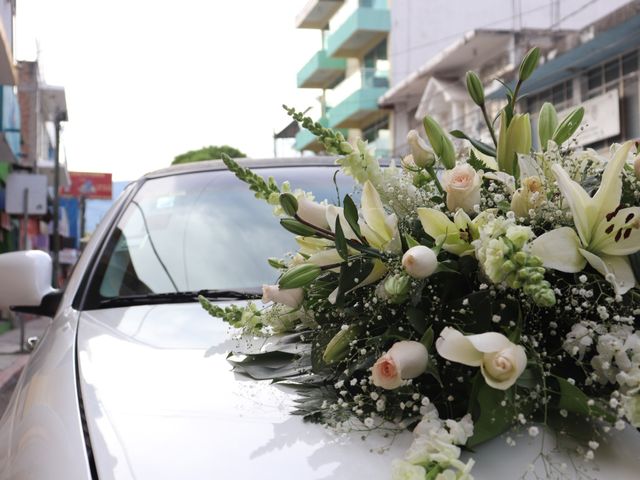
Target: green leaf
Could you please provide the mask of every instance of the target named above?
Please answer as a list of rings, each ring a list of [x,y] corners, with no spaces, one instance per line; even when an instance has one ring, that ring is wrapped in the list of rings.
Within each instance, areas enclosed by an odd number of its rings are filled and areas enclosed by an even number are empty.
[[[339,216],[337,215],[335,225],[335,243],[336,249],[338,253],[344,260],[348,260],[349,255],[347,242],[342,229]]]
[[[343,263],[340,270],[338,285],[338,293],[336,299],[336,305],[341,306],[344,301],[344,295],[350,290],[354,288],[370,274],[373,268],[373,264],[369,259],[359,258],[348,262]]]
[[[460,139],[464,139],[468,141],[479,151],[484,154],[492,157],[496,157],[496,152],[495,148],[482,142],[478,140],[473,139],[469,137],[463,132],[459,130],[454,130],[449,133],[454,137]]]
[[[579,127],[584,115],[584,107],[578,107],[568,115],[563,120],[558,126],[555,131],[552,138],[559,146],[571,137]]]
[[[407,318],[412,327],[422,336],[425,332],[427,322],[426,315],[423,309],[413,306],[409,306],[407,309]]]
[[[427,351],[430,351],[432,347],[434,340],[434,332],[432,327],[430,326],[425,332],[421,338],[420,341],[427,349]]]
[[[286,264],[279,259],[274,257],[271,257],[267,260],[270,266],[276,269],[282,269],[286,268]]]
[[[305,355],[301,356],[279,351],[270,352],[252,355],[246,355],[244,358],[236,360],[231,356],[227,359],[234,367],[234,371],[240,373],[244,374],[256,380],[274,380],[296,376],[308,373],[310,366],[310,359],[309,355]]]
[[[519,70],[519,83],[523,82],[529,78],[536,68],[538,64],[540,56],[540,51],[538,47],[534,47],[527,52],[520,65]]]
[[[553,134],[556,130],[558,121],[557,117],[557,113],[553,105],[546,101],[541,108],[538,119],[538,133],[541,150],[546,151],[549,140],[553,139]]]
[[[292,218],[284,218],[280,220],[281,226],[290,232],[296,235],[306,236],[314,236],[317,232],[311,228]]]
[[[471,150],[469,158],[468,157],[467,163],[471,166],[476,170],[482,170],[486,172],[489,171],[495,171],[489,167],[480,159],[476,156],[473,150]]]
[[[297,214],[298,207],[298,203],[296,199],[292,194],[288,193],[280,193],[279,200],[280,204],[284,211],[288,216],[293,217]]]
[[[469,438],[466,445],[472,447],[496,437],[507,430],[512,425],[514,413],[511,401],[513,394],[512,390],[503,391],[492,388],[486,384],[482,376],[477,374],[473,389],[477,390],[476,394],[470,396],[471,401],[473,406],[472,410],[474,421],[474,432],[473,436]],[[507,406],[502,406],[502,401],[507,401]]]
[[[344,207],[343,211],[345,219],[353,231],[359,238],[361,237],[360,228],[358,222],[359,216],[357,208],[351,197],[349,195],[345,195],[343,202]]]
[[[410,248],[421,245],[415,238],[408,233],[405,233],[404,236],[408,248]]]
[[[589,405],[590,398],[580,389],[563,378],[558,376],[552,376],[559,385],[560,395],[557,405],[557,409],[563,409],[573,413],[587,417],[595,416],[602,417],[607,421],[612,422],[616,420],[616,415],[594,401],[593,405]]]
[[[279,280],[278,284],[281,289],[290,289],[302,287],[308,285],[320,275],[322,271],[321,267],[314,264],[306,263],[305,264],[297,265],[286,271]]]
[[[640,251],[635,253],[628,256],[637,283],[640,284]]]

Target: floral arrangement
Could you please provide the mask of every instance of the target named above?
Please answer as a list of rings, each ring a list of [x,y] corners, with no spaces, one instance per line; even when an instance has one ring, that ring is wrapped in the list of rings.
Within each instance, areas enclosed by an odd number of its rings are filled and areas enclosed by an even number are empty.
[[[584,457],[591,458],[609,430],[640,426],[640,192],[640,159],[632,144],[614,145],[606,158],[591,150],[579,151],[572,138],[579,134],[583,111],[580,107],[560,121],[552,104],[545,103],[538,116],[537,133],[540,149],[534,151],[529,113],[516,113],[519,89],[538,64],[539,50],[531,49],[520,65],[517,81],[495,119],[490,119],[481,82],[474,72],[467,73],[466,82],[471,99],[481,108],[492,143],[484,143],[455,130],[449,134],[466,142],[457,152],[449,135],[428,115],[423,123],[430,146],[413,130],[407,137],[412,152],[398,166],[381,167],[362,140],[355,145],[290,108],[288,113],[319,137],[328,152],[338,155],[337,164],[361,186],[360,208],[348,194],[339,206],[313,202],[309,194],[262,178],[226,157],[225,164],[262,199],[273,204],[282,226],[294,235],[300,249],[284,259],[268,259],[280,273],[278,285],[263,286],[264,309],[255,304],[222,308],[201,299],[204,308],[248,334],[274,337],[269,349],[231,360],[238,370],[248,375],[296,384],[300,391],[296,413],[338,429],[400,428],[413,430],[414,440],[405,457],[392,464],[395,479],[470,479],[474,460],[461,461],[460,453],[511,429],[528,425],[530,435],[538,434],[538,424],[552,427],[567,417],[585,418],[592,427],[592,437],[585,440]]]

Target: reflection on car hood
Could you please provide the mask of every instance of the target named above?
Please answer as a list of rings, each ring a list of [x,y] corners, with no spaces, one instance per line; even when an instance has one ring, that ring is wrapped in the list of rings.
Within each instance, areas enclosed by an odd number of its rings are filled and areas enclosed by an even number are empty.
[[[410,441],[410,434],[400,436],[384,454],[370,452],[391,443],[379,434],[370,434],[364,442],[358,435],[339,437],[318,425],[304,423],[300,417],[289,415],[294,395],[290,389],[254,381],[233,373],[225,356],[236,344],[222,320],[211,318],[197,303],[107,309],[84,312],[79,322],[78,349],[82,395],[100,480],[133,478],[142,479],[181,478],[197,479],[236,478],[318,479],[389,478],[391,460],[402,456]]]

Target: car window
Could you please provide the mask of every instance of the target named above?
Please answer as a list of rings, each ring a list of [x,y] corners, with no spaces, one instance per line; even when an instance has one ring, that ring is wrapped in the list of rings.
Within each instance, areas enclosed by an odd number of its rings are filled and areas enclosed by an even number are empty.
[[[297,250],[293,236],[282,228],[270,205],[255,198],[253,193],[231,173],[225,170],[184,174],[152,179],[145,182],[130,202],[108,241],[91,284],[89,297],[98,302],[103,299],[134,295],[191,291],[206,289],[252,289],[275,281],[277,272],[264,260],[269,257],[281,258],[288,252]],[[274,176],[279,184],[287,179],[293,187],[313,192],[317,201],[326,200],[337,204],[338,194],[332,179],[336,170],[332,167],[288,167],[256,170],[263,177]],[[337,175],[336,180],[341,197],[348,193],[353,193],[353,182],[343,175]]]

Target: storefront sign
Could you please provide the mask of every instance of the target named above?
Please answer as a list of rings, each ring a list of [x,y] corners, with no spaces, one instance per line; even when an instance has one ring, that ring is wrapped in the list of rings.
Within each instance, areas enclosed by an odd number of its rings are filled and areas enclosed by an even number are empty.
[[[620,122],[619,99],[618,89],[614,89],[602,95],[593,98],[586,101],[581,104],[585,110],[582,126],[573,137],[580,146],[588,145],[620,134]],[[573,107],[558,112],[559,122],[577,107]]]
[[[89,199],[101,199],[112,200],[112,177],[111,173],[75,172],[68,172],[72,183],[67,187],[60,188],[61,196],[78,198],[83,197]]]

